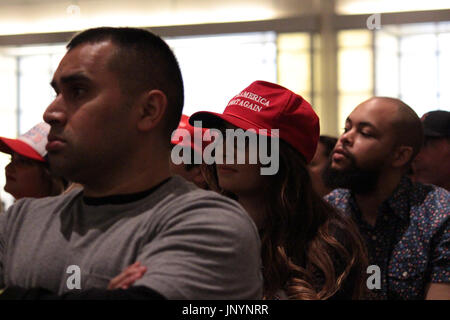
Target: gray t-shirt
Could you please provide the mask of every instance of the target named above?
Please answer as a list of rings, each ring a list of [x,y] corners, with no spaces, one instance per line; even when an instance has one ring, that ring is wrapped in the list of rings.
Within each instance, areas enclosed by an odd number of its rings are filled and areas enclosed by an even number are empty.
[[[13,285],[26,288],[42,287],[59,294],[69,291],[69,282],[73,283],[73,266],[79,267],[81,289],[98,288],[106,289],[109,281],[137,260],[147,267],[147,273],[133,285],[147,286],[169,299],[260,299],[262,295],[262,284],[259,237],[255,225],[240,205],[234,201],[213,192],[200,189],[176,175],[145,198],[126,204],[86,205],[81,190],[75,190],[65,195],[49,198],[20,200],[4,214],[0,215],[0,288]]]

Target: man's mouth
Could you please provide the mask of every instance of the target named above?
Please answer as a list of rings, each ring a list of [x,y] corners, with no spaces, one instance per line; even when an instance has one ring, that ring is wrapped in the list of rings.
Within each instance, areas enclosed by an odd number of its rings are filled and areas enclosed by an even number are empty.
[[[62,149],[66,143],[65,140],[55,135],[51,134],[49,134],[48,138],[48,142],[46,146],[46,150],[49,152],[53,152],[58,151]]]
[[[350,153],[346,150],[340,147],[339,147],[335,149],[332,155],[332,160],[337,162],[340,161],[341,161],[347,158],[351,158]]]

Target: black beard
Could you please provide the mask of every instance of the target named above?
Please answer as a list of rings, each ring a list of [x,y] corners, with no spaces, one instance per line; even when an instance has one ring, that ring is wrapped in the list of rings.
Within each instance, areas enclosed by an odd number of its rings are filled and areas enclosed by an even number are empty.
[[[354,158],[350,157],[349,158],[351,162],[348,168],[340,170],[334,169],[331,166],[331,157],[322,175],[322,177],[326,186],[331,189],[342,188],[348,189],[357,194],[367,194],[372,192],[376,189],[380,175],[380,169],[364,169],[357,166]]]

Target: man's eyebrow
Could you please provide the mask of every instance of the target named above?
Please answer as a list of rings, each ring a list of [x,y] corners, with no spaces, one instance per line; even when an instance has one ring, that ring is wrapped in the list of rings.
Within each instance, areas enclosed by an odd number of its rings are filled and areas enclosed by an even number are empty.
[[[377,128],[371,123],[369,122],[360,122],[359,125],[361,127],[371,127],[375,129]]]
[[[361,128],[368,127],[375,131],[375,133],[379,132],[379,130],[376,126],[369,122],[361,122],[357,125]]]
[[[369,127],[378,132],[379,131],[377,127],[371,123],[366,121],[361,122],[357,123],[357,125],[359,128],[364,127]],[[348,118],[347,116],[346,123],[347,124],[352,125],[352,121],[349,116]]]
[[[63,84],[82,81],[90,81],[89,77],[82,73],[75,73],[77,74],[66,75],[68,76],[63,76],[60,78],[60,82]],[[57,86],[57,82],[53,79],[50,83],[50,85],[54,88],[58,87]]]

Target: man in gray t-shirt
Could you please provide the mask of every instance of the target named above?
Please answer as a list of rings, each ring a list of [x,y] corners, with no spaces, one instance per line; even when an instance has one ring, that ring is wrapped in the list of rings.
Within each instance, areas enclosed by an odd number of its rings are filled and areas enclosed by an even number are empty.
[[[249,217],[236,202],[212,192],[199,189],[176,175],[140,199],[129,199],[117,197],[103,198],[86,198],[80,189],[60,197],[21,201],[0,217],[0,260],[1,287],[19,286],[24,288],[41,287],[59,294],[94,288],[106,288],[110,280],[129,265],[138,261],[149,269],[134,285],[147,287],[170,299],[221,299],[225,298],[244,299],[258,298],[260,294],[259,252],[257,232]]]
[[[81,189],[53,198],[20,200],[0,217],[0,298],[19,299],[240,299],[260,299],[262,291],[259,237],[255,226],[239,204],[213,192],[201,190],[179,177],[171,177],[169,168],[170,136],[179,123],[183,104],[183,85],[180,70],[173,54],[165,42],[148,31],[131,28],[94,28],[76,35],[67,46],[68,51],[59,64],[51,83],[57,95],[44,114],[44,120],[51,125],[46,148],[51,169],[56,174],[83,185]],[[126,290],[107,290],[108,282],[136,260],[147,268],[145,274]]]

